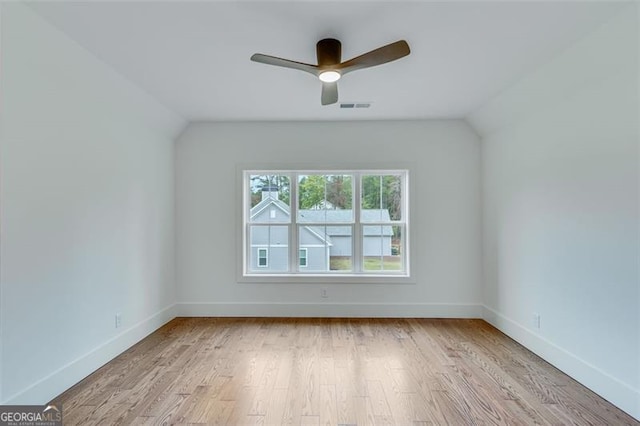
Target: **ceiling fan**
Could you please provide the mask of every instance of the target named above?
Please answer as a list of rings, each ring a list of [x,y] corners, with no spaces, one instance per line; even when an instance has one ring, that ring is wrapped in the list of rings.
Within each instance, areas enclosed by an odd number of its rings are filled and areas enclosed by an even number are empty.
[[[386,63],[402,58],[410,53],[409,45],[403,40],[397,41],[343,62],[341,62],[341,43],[338,39],[326,38],[316,43],[317,65],[308,64],[257,53],[251,56],[251,60],[256,62],[300,70],[310,73],[319,78],[322,82],[321,105],[335,104],[338,100],[337,81],[344,75],[353,71]]]

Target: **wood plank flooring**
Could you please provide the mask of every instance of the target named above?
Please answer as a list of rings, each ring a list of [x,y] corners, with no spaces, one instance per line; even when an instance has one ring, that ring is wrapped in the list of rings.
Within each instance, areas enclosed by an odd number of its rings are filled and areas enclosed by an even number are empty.
[[[635,420],[481,320],[399,319],[284,319],[262,318],[177,318],[134,346],[52,401],[62,403],[65,425],[99,425],[212,424],[248,425],[640,425]]]

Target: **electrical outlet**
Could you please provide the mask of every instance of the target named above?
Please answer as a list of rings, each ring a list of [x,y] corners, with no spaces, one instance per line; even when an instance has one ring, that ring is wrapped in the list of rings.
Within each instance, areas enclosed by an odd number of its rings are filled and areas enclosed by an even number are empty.
[[[116,313],[115,316],[115,328],[120,328],[122,324],[122,317],[121,313]]]
[[[534,329],[540,329],[540,314],[536,313],[533,313],[532,318],[532,325]]]
[[[328,298],[327,288],[322,288],[321,291],[321,297],[324,298]]]

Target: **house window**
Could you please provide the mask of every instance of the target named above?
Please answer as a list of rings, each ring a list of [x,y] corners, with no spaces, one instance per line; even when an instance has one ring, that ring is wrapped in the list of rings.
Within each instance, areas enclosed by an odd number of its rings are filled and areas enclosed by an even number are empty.
[[[268,267],[268,249],[264,248],[259,248],[258,251],[257,260],[258,258],[257,266],[265,268]]]
[[[302,248],[300,249],[299,250],[299,266],[302,267],[306,267],[307,265],[307,248]]]
[[[404,170],[333,170],[329,171],[303,170],[280,170],[276,171],[246,170],[243,174],[244,190],[243,253],[243,276],[262,276],[266,275],[285,276],[409,276],[408,237],[408,172]]]

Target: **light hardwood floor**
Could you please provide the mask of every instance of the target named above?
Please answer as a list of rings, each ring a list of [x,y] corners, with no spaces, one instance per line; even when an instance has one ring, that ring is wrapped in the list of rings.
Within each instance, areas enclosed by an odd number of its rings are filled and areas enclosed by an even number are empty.
[[[382,424],[409,425],[483,425],[496,424],[519,425],[545,424],[560,425],[636,425],[640,423],[536,356],[482,320],[397,319],[279,319],[257,318],[177,318],[134,346],[53,401],[63,405],[65,425],[163,424],[298,425],[359,425]]]

